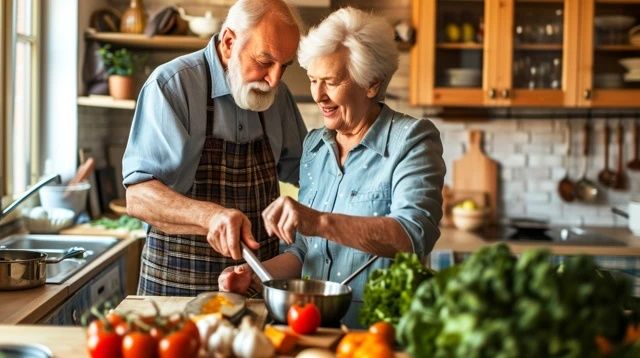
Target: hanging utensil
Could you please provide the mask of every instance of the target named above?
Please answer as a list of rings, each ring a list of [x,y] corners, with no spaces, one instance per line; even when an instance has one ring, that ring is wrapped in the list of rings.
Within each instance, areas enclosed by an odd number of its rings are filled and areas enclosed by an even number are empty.
[[[624,148],[624,129],[621,121],[618,122],[617,131],[618,159],[617,170],[611,180],[611,188],[618,190],[626,190],[628,181],[624,172],[623,160]]]
[[[610,187],[612,183],[612,180],[615,175],[613,171],[609,169],[609,146],[610,128],[607,121],[605,122],[604,133],[604,167],[598,175],[598,180],[601,184],[605,186]]]
[[[586,202],[591,202],[597,199],[599,190],[597,185],[586,177],[588,169],[588,160],[590,144],[590,133],[591,129],[589,121],[586,120],[583,129],[582,157],[583,161],[583,170],[581,178],[576,182],[575,189],[575,195],[578,200]]]
[[[567,140],[567,144],[568,144],[566,156],[567,158],[567,164],[566,173],[564,177],[558,184],[558,193],[562,200],[566,202],[570,202],[574,201],[575,197],[575,183],[571,179],[569,175],[571,159],[572,137],[572,130],[568,120],[567,120],[566,124]]]
[[[627,163],[627,169],[635,171],[640,171],[640,160],[639,156],[640,138],[640,126],[637,121],[634,121],[633,141],[634,147],[634,157],[631,161]]]

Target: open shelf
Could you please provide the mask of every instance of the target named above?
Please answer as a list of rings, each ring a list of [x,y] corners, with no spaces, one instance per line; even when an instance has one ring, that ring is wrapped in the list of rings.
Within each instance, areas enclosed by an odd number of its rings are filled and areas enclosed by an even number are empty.
[[[600,45],[596,46],[596,50],[599,51],[617,52],[634,51],[640,51],[640,46],[628,44],[620,44],[616,45]]]
[[[538,44],[534,43],[527,43],[523,44],[515,45],[514,49],[516,50],[537,51],[562,51],[564,45],[560,44],[554,44],[542,43]]]
[[[102,42],[107,42],[112,44],[136,48],[151,49],[180,50],[195,50],[204,48],[211,38],[204,38],[192,36],[155,36],[149,37],[143,34],[130,34],[111,32],[98,32],[93,29],[88,29],[85,33],[85,38]]]
[[[124,109],[128,109],[132,110],[135,109],[136,101],[134,100],[125,100],[115,99],[111,96],[95,95],[91,95],[89,96],[82,96],[78,97],[77,101],[78,105],[93,107],[111,108]]]

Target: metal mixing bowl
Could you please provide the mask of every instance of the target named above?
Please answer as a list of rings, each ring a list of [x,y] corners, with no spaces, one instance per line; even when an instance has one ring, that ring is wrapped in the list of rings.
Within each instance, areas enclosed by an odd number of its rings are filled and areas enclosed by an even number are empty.
[[[323,326],[328,326],[337,325],[348,310],[352,299],[352,291],[350,287],[344,284],[328,281],[304,279],[275,279],[263,283],[264,287],[263,295],[268,311],[273,318],[283,323],[287,323],[287,313],[290,307],[295,304],[304,304],[310,302],[314,303],[319,309],[321,316]]]

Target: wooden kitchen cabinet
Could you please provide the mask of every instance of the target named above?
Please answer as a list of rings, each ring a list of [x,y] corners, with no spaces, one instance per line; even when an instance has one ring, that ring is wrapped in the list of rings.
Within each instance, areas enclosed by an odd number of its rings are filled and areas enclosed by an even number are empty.
[[[428,0],[413,2],[412,14],[414,25],[418,30],[416,45],[411,52],[410,99],[412,105],[491,107],[509,106],[542,107],[640,106],[640,101],[634,85],[622,81],[620,88],[604,89],[592,85],[594,75],[604,71],[622,71],[621,67],[615,68],[617,58],[639,53],[640,46],[631,46],[627,37],[620,36],[622,43],[593,43],[596,31],[595,20],[604,15],[635,14],[636,20],[640,19],[640,0]],[[593,64],[600,64],[602,60],[607,65],[601,69]]]
[[[630,37],[628,30],[633,26],[640,24],[640,0],[581,0],[581,19],[585,20],[580,24],[581,46],[578,67],[577,104],[581,107],[640,107],[640,30],[636,36]],[[633,72],[621,64],[626,60],[636,58]]]

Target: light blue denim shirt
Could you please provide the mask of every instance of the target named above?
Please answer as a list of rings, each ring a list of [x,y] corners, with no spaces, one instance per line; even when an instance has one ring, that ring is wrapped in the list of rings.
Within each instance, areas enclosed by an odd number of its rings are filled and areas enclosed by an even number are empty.
[[[263,134],[258,113],[241,109],[234,102],[224,74],[224,70],[216,52],[217,34],[204,49],[180,57],[158,67],[145,82],[138,99],[126,150],[123,159],[123,182],[124,186],[153,179],[157,179],[180,193],[186,193],[192,186],[205,138],[207,87],[204,54],[211,68],[212,97],[215,102],[213,136],[237,143],[247,143]],[[273,105],[264,113],[266,130],[277,166],[279,179],[297,185],[299,170],[299,160],[302,153],[302,143],[307,131],[301,116],[287,87],[281,82]]]
[[[300,203],[320,211],[338,213],[356,216],[385,216],[397,220],[405,230],[412,244],[414,252],[423,257],[431,251],[440,234],[438,227],[442,214],[442,199],[441,192],[446,169],[442,157],[443,149],[439,132],[430,120],[420,119],[396,112],[384,105],[380,114],[359,145],[351,150],[342,169],[339,165],[334,131],[323,128],[311,131],[305,140],[300,172]],[[302,275],[310,278],[341,282],[370,258],[370,254],[329,241],[321,237],[309,237],[297,235],[295,243],[284,250],[297,256],[303,263]],[[363,289],[368,276],[376,268],[389,267],[391,259],[380,258],[348,284],[353,288],[353,301],[344,321],[349,326],[358,327],[357,316],[361,306]],[[398,240],[390,236],[387,240]]]

